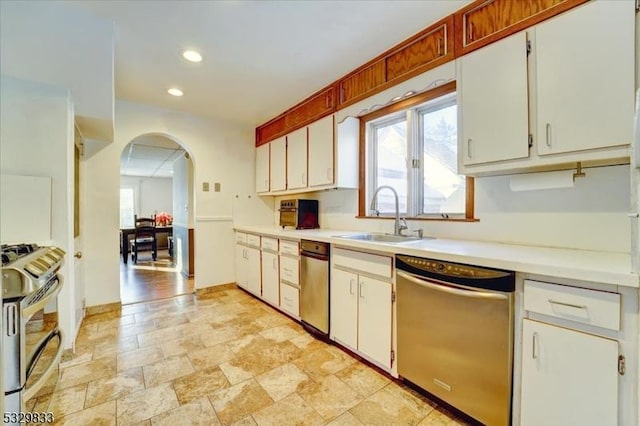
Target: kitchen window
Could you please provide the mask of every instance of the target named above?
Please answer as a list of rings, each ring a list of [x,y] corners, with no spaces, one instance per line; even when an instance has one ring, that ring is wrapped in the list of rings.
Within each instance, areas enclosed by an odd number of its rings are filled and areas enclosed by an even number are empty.
[[[457,174],[457,108],[454,82],[430,91],[404,100],[360,118],[364,139],[361,143],[364,153],[361,161],[365,167],[364,180],[360,186],[360,216],[393,216],[395,212],[395,200],[391,191],[379,191],[376,202],[376,211],[370,211],[369,207],[376,188],[383,185],[391,186],[398,193],[400,214],[405,217],[427,219],[473,220],[473,179]]]

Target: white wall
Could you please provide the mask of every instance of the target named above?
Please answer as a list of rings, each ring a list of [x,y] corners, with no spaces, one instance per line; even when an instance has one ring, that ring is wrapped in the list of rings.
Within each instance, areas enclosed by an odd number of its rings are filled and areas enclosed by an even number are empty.
[[[629,206],[629,166],[608,167],[585,169],[586,177],[576,180],[575,187],[569,188],[521,192],[512,192],[509,187],[509,176],[477,178],[475,193],[475,215],[480,221],[467,223],[430,221],[409,221],[409,229],[423,228],[426,235],[445,238],[476,240],[554,247],[563,247],[628,253],[630,249]],[[393,222],[389,220],[371,219],[357,219],[357,190],[340,190],[305,194],[303,198],[319,199],[321,228],[393,232]],[[277,212],[272,222],[277,224]],[[289,197],[277,197],[276,204],[280,199]]]
[[[233,245],[232,215],[235,196],[254,196],[254,129],[184,113],[122,101],[116,101],[116,123],[114,143],[104,146],[89,142],[86,151],[86,175],[83,193],[86,199],[85,256],[88,306],[120,301],[119,286],[118,225],[119,219],[119,179],[120,157],[123,149],[134,138],[143,134],[154,133],[170,136],[187,149],[193,162],[195,187],[195,284],[198,288],[235,281]],[[203,181],[221,184],[221,192],[203,192],[200,187]],[[261,217],[272,217],[270,203]]]
[[[175,195],[171,211],[174,217],[174,224],[187,228],[193,227],[195,222],[194,217],[193,175],[193,166],[188,154],[175,160],[174,165],[173,191]]]
[[[73,150],[74,145],[73,108],[68,90],[31,82],[0,76],[0,170],[2,174],[43,176],[52,177],[51,241],[36,241],[41,244],[54,244],[67,252],[66,262],[61,271],[64,278],[64,284],[58,299],[59,324],[66,333],[64,347],[70,347],[76,327],[74,315],[75,285],[73,271],[74,253],[73,236]]]
[[[0,68],[2,74],[27,80],[70,89],[75,109],[76,118],[84,137],[111,140],[113,136],[114,78],[114,29],[112,21],[100,18],[89,12],[57,2],[32,0],[28,1],[0,1]]]
[[[120,176],[120,187],[133,187],[136,195],[136,215],[146,217],[163,212],[173,214],[173,178]]]

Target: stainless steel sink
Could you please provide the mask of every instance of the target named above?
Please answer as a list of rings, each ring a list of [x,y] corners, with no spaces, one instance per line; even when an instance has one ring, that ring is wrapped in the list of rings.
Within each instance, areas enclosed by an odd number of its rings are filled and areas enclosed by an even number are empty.
[[[401,243],[416,242],[425,239],[429,239],[432,237],[424,237],[396,235],[391,234],[377,233],[361,233],[363,234],[341,235],[337,235],[333,237],[354,240],[375,242],[394,243],[396,244]]]

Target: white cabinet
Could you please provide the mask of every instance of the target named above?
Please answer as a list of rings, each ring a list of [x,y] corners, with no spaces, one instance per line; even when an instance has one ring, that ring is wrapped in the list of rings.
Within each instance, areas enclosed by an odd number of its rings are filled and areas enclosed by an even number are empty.
[[[248,288],[247,278],[248,262],[246,251],[246,247],[242,245],[237,243],[235,247],[236,277],[236,284],[244,289]]]
[[[597,0],[588,2],[517,34],[494,43],[458,59],[460,120],[459,141],[459,172],[471,176],[525,172],[540,169],[548,170],[581,162],[586,166],[620,163],[620,159],[628,156],[633,131],[634,91],[634,17],[633,2]],[[530,54],[527,55],[527,39],[530,43]]]
[[[269,143],[270,149],[270,191],[284,191],[287,187],[287,154],[286,152],[287,146],[285,137],[281,137]]]
[[[525,157],[529,156],[528,135],[528,91],[527,68],[527,44],[526,33],[522,32],[461,57],[460,69],[460,88],[459,95],[461,122],[462,160],[465,165],[477,164]]]
[[[634,100],[634,17],[633,2],[600,0],[589,3],[539,25],[535,28],[537,113],[538,153],[542,155],[575,151],[629,144],[632,140]]]
[[[313,123],[308,126],[308,159],[309,157],[308,172],[309,176],[308,183],[309,187],[332,184],[334,181],[334,116],[330,115]]]
[[[307,188],[307,156],[308,152],[307,145],[307,128],[303,127],[287,135],[287,158],[286,162],[287,166],[287,189]]]
[[[257,296],[261,296],[261,256],[260,249],[252,247],[246,247],[247,257],[247,290]]]
[[[331,338],[352,349],[357,351],[358,321],[358,274],[334,268],[331,272],[330,311],[330,326]]]
[[[332,255],[330,291],[330,338],[359,353],[367,359],[388,370],[392,368],[392,295],[393,287],[391,275],[391,258],[383,256],[335,248]],[[372,277],[371,273],[377,273],[379,278]]]
[[[256,193],[262,193],[269,192],[270,188],[270,144],[265,144],[256,148]]]
[[[618,373],[617,369],[618,345],[616,341],[531,320],[525,319],[523,323],[521,419],[521,426],[556,426],[575,425],[585,426],[618,425]]]
[[[392,300],[392,287],[391,283],[367,277],[360,276],[358,280],[358,349],[373,360],[387,368],[391,367],[391,348]]]
[[[236,283],[241,287],[249,291],[258,296],[261,296],[261,264],[260,241],[260,236],[238,232],[236,234],[235,258],[236,264]]]
[[[316,191],[325,188],[358,188],[359,184],[359,122],[358,118],[348,117],[336,124],[334,115],[330,115],[296,131],[256,148],[256,192],[262,195]],[[270,149],[269,173],[268,171],[269,189],[265,191],[265,169],[266,145]],[[264,152],[258,152],[261,148]]]
[[[272,304],[278,306],[280,297],[279,290],[279,265],[277,253],[268,252],[263,250],[262,255],[261,272],[262,270],[262,298]]]
[[[300,268],[299,247],[299,243],[295,241],[280,240],[279,245],[280,254],[279,261],[280,285],[280,308],[284,311],[296,318],[300,317],[299,306],[299,272]]]
[[[284,283],[281,283],[280,288],[281,292],[281,296],[280,305],[283,310],[296,318],[300,317],[299,316],[299,289]]]

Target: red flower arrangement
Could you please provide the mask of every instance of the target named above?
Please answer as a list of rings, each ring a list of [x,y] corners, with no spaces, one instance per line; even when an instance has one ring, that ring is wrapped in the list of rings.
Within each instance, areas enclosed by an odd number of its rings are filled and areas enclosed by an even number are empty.
[[[156,215],[156,221],[157,225],[162,226],[172,225],[173,219],[172,215],[166,212],[161,212]]]

